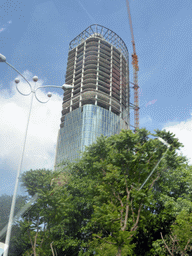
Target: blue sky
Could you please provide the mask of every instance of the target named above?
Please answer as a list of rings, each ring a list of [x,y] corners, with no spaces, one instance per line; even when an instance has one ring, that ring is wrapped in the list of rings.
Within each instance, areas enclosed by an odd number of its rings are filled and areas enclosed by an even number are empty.
[[[191,86],[192,76],[192,35],[191,31],[192,23],[192,0],[160,0],[130,0],[130,6],[136,47],[139,63],[140,108],[140,126],[152,131],[156,129],[166,129],[174,133],[184,145],[183,154],[192,157],[191,149],[192,139],[191,133],[192,127],[192,90]],[[51,0],[11,1],[1,0],[0,21],[0,52],[7,57],[7,61],[14,66],[30,80],[36,74],[39,78],[38,85],[60,85],[64,83],[69,43],[75,37],[85,29],[92,24],[100,24],[114,31],[125,41],[131,57],[132,51],[131,37],[125,0]],[[0,193],[13,193],[16,171],[18,166],[30,100],[29,97],[23,97],[15,90],[14,79],[19,75],[4,63],[0,63],[0,142],[1,146],[0,159]],[[53,168],[57,135],[60,122],[62,99],[62,90],[57,89],[49,103],[43,105],[34,101],[23,167],[23,171],[38,168]],[[130,57],[130,80],[133,81],[133,75]],[[131,119],[131,124],[134,124],[132,110]],[[131,91],[131,100],[133,104],[133,91]]]

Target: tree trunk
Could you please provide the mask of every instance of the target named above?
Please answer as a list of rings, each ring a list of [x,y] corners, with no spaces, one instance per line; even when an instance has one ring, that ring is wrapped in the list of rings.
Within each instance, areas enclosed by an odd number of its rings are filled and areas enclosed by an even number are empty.
[[[118,247],[118,251],[116,255],[117,256],[121,256],[121,247]]]

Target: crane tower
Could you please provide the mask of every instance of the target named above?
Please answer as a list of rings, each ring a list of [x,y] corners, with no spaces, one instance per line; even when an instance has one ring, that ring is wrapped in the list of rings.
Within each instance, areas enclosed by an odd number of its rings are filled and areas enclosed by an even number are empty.
[[[129,2],[130,1],[126,0],[127,6],[128,15],[129,19],[130,28],[132,40],[133,52],[132,57],[132,61],[134,76],[134,87],[133,85],[134,91],[134,121],[135,131],[138,127],[139,129],[139,105],[138,88],[139,88],[138,83],[138,73],[139,69],[138,62],[138,57],[136,53],[135,43],[134,38],[133,30],[131,16],[129,4]]]

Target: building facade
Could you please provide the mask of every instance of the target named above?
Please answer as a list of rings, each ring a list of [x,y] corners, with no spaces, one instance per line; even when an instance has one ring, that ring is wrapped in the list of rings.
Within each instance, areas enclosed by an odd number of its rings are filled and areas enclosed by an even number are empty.
[[[64,93],[61,122],[58,136],[55,163],[57,165],[67,158],[69,161],[79,158],[81,152],[85,150],[85,147],[93,143],[97,137],[102,135],[107,136],[119,133],[121,129],[130,129],[129,125],[130,121],[129,112],[129,97],[130,93],[129,88],[129,70],[128,59],[129,57],[127,47],[121,38],[111,30],[99,25],[91,25],[73,40],[70,42],[65,83],[75,86],[72,90],[66,90]]]

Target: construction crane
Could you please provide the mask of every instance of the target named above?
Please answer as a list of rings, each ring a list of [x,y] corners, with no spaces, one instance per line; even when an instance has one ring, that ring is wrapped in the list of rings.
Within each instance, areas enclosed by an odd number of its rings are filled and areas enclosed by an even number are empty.
[[[134,87],[133,85],[134,91],[134,122],[135,132],[138,127],[139,129],[139,105],[138,88],[139,88],[138,83],[138,73],[139,69],[138,62],[138,57],[136,53],[135,43],[134,38],[133,30],[131,16],[129,4],[129,2],[130,1],[126,0],[127,6],[128,15],[129,19],[130,28],[132,40],[133,51],[132,58],[132,62],[134,74]]]

